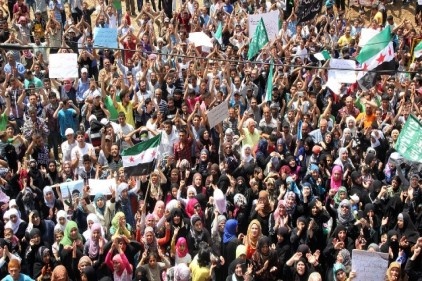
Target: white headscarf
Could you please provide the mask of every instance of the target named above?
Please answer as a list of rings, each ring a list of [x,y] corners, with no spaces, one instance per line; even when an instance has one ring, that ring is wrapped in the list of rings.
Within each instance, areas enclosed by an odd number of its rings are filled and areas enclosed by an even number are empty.
[[[59,211],[58,211],[56,216],[57,218],[57,223],[55,227],[55,231],[57,229],[61,229],[64,233],[66,226],[67,222],[68,222],[67,218],[67,214],[66,211],[62,210],[61,210]],[[60,224],[59,220],[60,218],[64,218],[65,219],[65,223],[63,224],[64,225]]]
[[[14,234],[16,234],[19,229],[20,224],[23,222],[20,217],[20,215],[17,209],[13,208],[9,210],[9,214],[10,214],[9,218],[14,215],[18,216],[17,217],[17,219],[16,223],[13,223],[10,219],[9,222],[11,223],[12,229]]]

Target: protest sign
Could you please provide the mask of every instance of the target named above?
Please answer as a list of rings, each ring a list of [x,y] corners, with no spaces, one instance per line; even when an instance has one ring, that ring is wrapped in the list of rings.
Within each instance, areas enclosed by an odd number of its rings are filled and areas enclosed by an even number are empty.
[[[193,33],[189,33],[189,41],[190,43],[194,43],[195,47],[201,46],[211,48],[213,47],[213,41],[212,43],[213,38],[211,38],[203,32],[191,32]]]
[[[417,119],[414,115],[410,114],[401,132],[400,133],[396,143],[395,148],[399,154],[403,157],[408,160],[422,163],[422,125],[421,121]]]
[[[111,193],[110,187],[112,190],[116,190],[116,180],[114,179],[89,179],[88,183],[90,195],[94,195],[98,193],[101,193],[105,195],[110,195]]]
[[[78,71],[77,54],[73,53],[59,53],[55,54],[49,54],[49,78],[57,78],[61,79],[68,78],[78,78]]]
[[[94,31],[94,37],[93,35],[94,43],[94,47],[97,48],[118,48],[117,33],[117,29],[113,28],[95,28]]]
[[[60,191],[63,198],[69,198],[74,190],[78,190],[81,193],[83,190],[84,185],[84,181],[82,180],[78,180],[76,181],[72,181],[64,182],[60,184]]]
[[[208,115],[208,121],[211,129],[212,128],[214,127],[228,117],[228,103],[227,101],[223,101],[223,102],[210,110],[207,115]]]
[[[321,10],[323,2],[322,0],[300,0],[297,13],[297,21],[298,23],[310,20],[316,17],[316,16]]]
[[[330,59],[330,67],[328,71],[328,80],[333,79],[337,81],[339,83],[343,83],[352,84],[356,82],[356,71],[355,73],[356,66],[356,62],[352,60],[340,59]]]
[[[248,28],[249,34],[249,38],[252,38],[256,28],[258,25],[261,18],[262,18],[267,32],[268,38],[270,41],[274,39],[278,34],[279,30],[278,28],[279,16],[279,12],[278,10],[276,11],[270,11],[272,12],[258,14],[248,15],[248,22],[249,30]]]
[[[356,272],[356,277],[352,280],[357,281],[379,280],[385,276],[386,271],[388,267],[388,253],[370,252],[362,250],[358,250],[354,249],[352,252],[352,270]]]

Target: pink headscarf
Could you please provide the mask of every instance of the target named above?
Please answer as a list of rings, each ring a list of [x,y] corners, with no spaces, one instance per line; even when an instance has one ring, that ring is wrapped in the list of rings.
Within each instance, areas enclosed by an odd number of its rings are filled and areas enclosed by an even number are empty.
[[[195,205],[199,204],[199,201],[195,198],[191,198],[193,199],[189,199],[186,207],[186,211],[190,219],[195,213]]]
[[[343,174],[342,167],[338,165],[335,165],[332,170],[330,182],[330,189],[334,190],[337,192],[340,187],[342,186],[342,182]],[[333,176],[333,174],[336,172],[338,172],[342,175],[340,175],[340,180],[335,180]]]
[[[274,219],[276,223],[280,218],[281,218],[287,213],[286,210],[286,202],[284,200],[280,200],[278,203],[276,210],[274,212]]]
[[[153,214],[160,219],[163,217],[164,213],[165,204],[164,203],[162,200],[160,200],[156,202],[154,209]],[[159,215],[158,212],[158,208],[161,207],[162,207],[162,211],[163,213]]]
[[[177,241],[176,246],[176,252],[178,257],[181,258],[185,257],[188,253],[188,246],[185,238],[184,237],[180,237]],[[185,248],[182,252],[180,249],[180,246],[183,245],[185,246]]]

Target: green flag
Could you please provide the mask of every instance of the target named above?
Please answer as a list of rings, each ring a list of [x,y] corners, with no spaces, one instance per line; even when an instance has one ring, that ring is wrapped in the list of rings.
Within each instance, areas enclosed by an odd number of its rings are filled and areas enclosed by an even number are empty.
[[[218,41],[221,46],[222,43],[222,31],[223,29],[222,24],[220,21],[214,36],[217,41]]]
[[[249,60],[257,54],[269,41],[267,32],[262,17],[257,27],[256,28],[251,41],[249,45],[248,56],[248,60]]]
[[[400,133],[396,143],[395,148],[399,154],[408,160],[417,162],[422,163],[422,124],[420,120],[414,116],[415,115],[410,114],[401,132]]]
[[[267,77],[266,92],[265,98],[264,100],[265,102],[272,101],[272,95],[273,83],[273,79],[274,63],[271,59],[269,72]]]

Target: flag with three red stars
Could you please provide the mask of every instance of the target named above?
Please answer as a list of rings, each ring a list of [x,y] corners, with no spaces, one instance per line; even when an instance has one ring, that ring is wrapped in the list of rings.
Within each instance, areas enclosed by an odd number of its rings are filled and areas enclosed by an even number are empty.
[[[360,86],[363,90],[368,90],[375,85],[375,81],[378,75],[389,75],[393,74],[396,67],[395,54],[392,39],[391,27],[389,26],[374,36],[364,45],[356,58],[360,65],[360,71],[358,72],[357,79]]]
[[[150,139],[137,144],[134,146],[127,149],[122,152],[122,158],[124,170],[126,176],[135,176],[146,175],[152,172],[154,168],[154,163],[157,158],[158,154],[158,150],[161,140],[161,134],[160,134]]]

